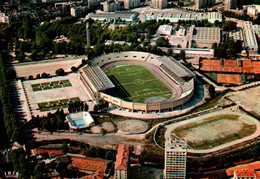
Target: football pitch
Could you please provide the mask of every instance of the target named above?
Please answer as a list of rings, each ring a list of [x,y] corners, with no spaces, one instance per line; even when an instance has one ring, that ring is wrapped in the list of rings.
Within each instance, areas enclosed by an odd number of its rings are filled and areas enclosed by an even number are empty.
[[[147,69],[145,67],[137,65],[119,65],[121,66],[116,66],[108,71],[107,73],[110,78],[116,86],[120,87],[120,88],[126,95],[128,100],[136,102],[144,103],[146,99],[150,98],[151,97],[170,98],[172,94],[170,89]]]

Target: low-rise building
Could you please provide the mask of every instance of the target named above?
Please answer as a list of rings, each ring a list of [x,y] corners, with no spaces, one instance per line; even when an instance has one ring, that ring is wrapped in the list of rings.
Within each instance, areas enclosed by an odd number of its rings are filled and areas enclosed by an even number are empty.
[[[260,163],[259,161],[251,163],[242,165],[241,165],[230,168],[226,170],[226,173],[228,177],[232,177],[232,179],[259,179],[260,177]]]
[[[172,34],[173,27],[170,25],[163,25],[159,26],[159,27],[156,33],[157,36],[171,36]]]
[[[260,11],[260,5],[253,4],[251,5],[244,5],[243,7],[243,11],[248,15],[253,17],[258,16],[258,14]]]
[[[258,53],[258,43],[256,37],[256,32],[254,27],[250,21],[245,21],[244,24],[243,34],[245,41],[244,41],[246,48],[250,54],[254,53]]]
[[[128,145],[120,144],[118,147],[117,158],[116,156],[115,173],[115,179],[126,179],[128,178],[129,168],[129,153],[130,155],[129,147]]]
[[[90,113],[85,111],[81,112],[73,113],[66,115],[66,119],[68,122],[70,129],[74,129],[75,130],[80,129],[84,129],[92,126],[96,123],[95,122]]]
[[[61,36],[56,36],[54,40],[52,41],[55,43],[60,43],[64,42],[69,43],[70,41],[68,38],[63,35],[59,35]]]
[[[213,43],[220,43],[221,41],[221,31],[219,27],[195,27],[195,25],[192,25],[188,31],[187,36],[187,41],[189,42],[188,46],[191,47],[206,48],[211,48]]]
[[[10,23],[11,21],[11,17],[7,15],[4,13],[0,13],[0,23]]]
[[[86,178],[96,178],[100,179],[107,178],[109,177],[111,173],[113,168],[113,164],[112,161],[98,158],[87,157],[83,155],[73,154],[70,153],[66,155],[71,158],[71,166],[78,169],[78,171],[88,174],[88,176],[83,177]]]
[[[150,11],[143,14],[143,21],[150,20],[158,20],[156,21],[163,20],[170,20],[168,21],[177,23],[180,20],[194,20],[196,21],[206,19],[210,22],[213,23],[217,20],[217,21],[222,22],[222,14],[219,12],[212,12],[202,13],[194,12],[176,11],[160,11],[156,10],[158,11]]]
[[[114,21],[116,20],[120,20],[128,22],[133,22],[137,20],[138,14],[135,12],[112,12],[106,13],[99,12],[95,13],[91,13],[86,16],[86,19],[88,19],[90,18],[96,21],[102,21],[100,22],[104,21],[109,22],[112,20]]]

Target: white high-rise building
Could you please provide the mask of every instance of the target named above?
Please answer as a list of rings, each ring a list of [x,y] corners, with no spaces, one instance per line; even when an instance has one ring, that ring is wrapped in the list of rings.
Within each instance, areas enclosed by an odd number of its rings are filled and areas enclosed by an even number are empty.
[[[168,0],[152,0],[152,7],[157,9],[161,9],[166,8],[168,4]]]
[[[124,8],[127,9],[131,9],[137,7],[141,6],[140,5],[140,0],[124,0]]]
[[[227,10],[227,11],[231,9],[236,9],[237,5],[237,0],[225,0],[225,10]]]
[[[96,7],[100,5],[100,0],[88,0],[88,7]]]
[[[165,162],[164,175],[164,179],[185,179],[186,175],[186,167],[187,149],[187,145],[186,141],[182,141],[176,140],[174,141],[168,138],[165,142]]]
[[[212,7],[215,3],[215,0],[195,0],[195,4],[197,9],[204,8]]]
[[[103,11],[106,12],[115,12],[120,10],[120,2],[119,1],[111,2],[106,1],[106,2],[103,3]]]

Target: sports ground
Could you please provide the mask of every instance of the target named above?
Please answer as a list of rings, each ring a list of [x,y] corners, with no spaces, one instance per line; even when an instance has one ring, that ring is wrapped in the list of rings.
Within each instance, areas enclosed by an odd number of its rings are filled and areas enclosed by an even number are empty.
[[[152,97],[156,97],[160,99],[166,99],[170,98],[172,94],[170,89],[162,82],[156,77],[146,68],[142,66],[136,65],[119,65],[112,68],[113,69],[108,69],[107,73],[110,78],[117,87],[119,87],[124,94],[124,97],[128,100],[136,102],[144,103],[148,99]]]
[[[210,117],[206,117],[202,116],[196,120],[189,121],[191,122],[186,121],[186,124],[180,126],[176,128],[172,131],[172,138],[179,138],[186,141],[191,148],[197,150],[209,149],[234,141],[244,138],[253,134],[256,132],[256,126],[258,122],[254,120],[248,116],[237,113],[233,113],[219,114],[216,113],[216,115]]]

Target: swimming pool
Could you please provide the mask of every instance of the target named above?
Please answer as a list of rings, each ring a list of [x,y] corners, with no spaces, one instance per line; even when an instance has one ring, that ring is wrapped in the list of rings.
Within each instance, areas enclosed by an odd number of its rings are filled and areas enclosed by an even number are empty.
[[[87,125],[85,121],[83,120],[85,119],[75,119],[77,120],[73,120],[74,126],[77,127],[85,127]]]

